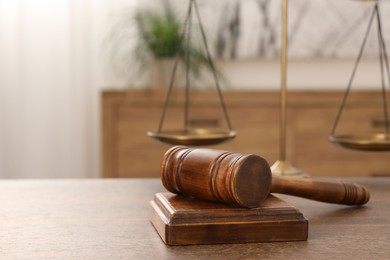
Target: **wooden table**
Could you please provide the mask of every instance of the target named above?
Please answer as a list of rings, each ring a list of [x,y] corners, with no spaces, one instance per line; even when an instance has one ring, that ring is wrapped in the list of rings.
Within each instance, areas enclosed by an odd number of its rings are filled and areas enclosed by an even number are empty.
[[[240,244],[189,246],[165,246],[149,221],[149,202],[155,193],[164,190],[158,179],[113,179],[75,180],[0,180],[0,259],[176,259],[340,259],[390,259],[390,178],[363,178],[361,179],[347,179],[367,186],[371,192],[371,200],[367,206],[359,208],[327,204],[286,196],[279,196],[300,209],[309,221],[309,240],[302,242],[289,242]]]

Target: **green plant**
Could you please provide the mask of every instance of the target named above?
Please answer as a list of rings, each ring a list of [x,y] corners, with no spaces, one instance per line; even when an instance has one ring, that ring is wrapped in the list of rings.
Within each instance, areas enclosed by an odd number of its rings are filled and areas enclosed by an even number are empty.
[[[190,71],[193,79],[201,80],[203,76],[203,72],[211,70],[202,40],[200,41],[198,26],[194,25],[192,29],[192,34],[190,42],[187,42],[187,35],[181,40],[183,31],[184,21],[178,18],[169,4],[164,4],[162,9],[160,8],[152,10],[148,9],[139,9],[134,12],[133,10],[123,10],[122,14],[118,16],[112,25],[104,43],[104,49],[107,55],[107,68],[115,77],[124,79],[126,85],[137,85],[137,82],[147,81],[156,63],[160,60],[172,60],[179,58],[179,64],[182,72],[185,66],[187,55],[189,55],[190,63]],[[170,78],[170,74],[165,67],[165,72]]]
[[[139,48],[144,47],[157,59],[166,58],[171,58],[175,57],[180,48],[180,41],[181,25],[170,10],[165,10],[165,12],[161,14],[157,14],[154,12],[147,10],[140,10],[135,14],[135,19],[139,36]]]
[[[209,68],[209,63],[207,57],[202,49],[197,47],[194,41],[188,43],[185,38],[181,43],[181,39],[183,28],[183,22],[178,20],[174,13],[171,9],[169,5],[164,5],[164,8],[162,12],[158,12],[147,10],[140,10],[136,13],[135,18],[136,25],[139,36],[138,41],[137,52],[139,60],[144,60],[143,55],[150,55],[155,59],[172,59],[178,56],[182,62],[185,62],[186,55],[189,55],[190,61],[191,73],[197,78],[201,77],[201,72],[203,67]],[[195,40],[193,36],[192,40]]]

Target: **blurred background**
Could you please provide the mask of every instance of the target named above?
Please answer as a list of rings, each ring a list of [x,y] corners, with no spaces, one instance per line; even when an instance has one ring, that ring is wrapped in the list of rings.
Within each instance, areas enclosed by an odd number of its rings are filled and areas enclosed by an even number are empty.
[[[168,54],[148,53],[145,47],[143,27],[153,14],[166,15],[167,12],[174,17],[173,26],[183,20],[189,2],[180,0],[20,0],[0,0],[0,178],[71,178],[100,177],[102,169],[101,94],[103,90],[147,89],[155,84],[150,60],[159,56],[169,58]],[[344,0],[290,0],[289,23],[289,61],[288,86],[292,91],[307,90],[344,90],[348,81],[365,32],[373,4]],[[280,1],[268,0],[198,0],[212,55],[222,75],[225,89],[278,91],[280,83]],[[377,39],[374,33],[369,39],[355,84],[357,89],[377,89],[380,85]],[[384,34],[386,41],[390,41],[390,25],[387,18],[390,14],[390,1],[381,1]],[[209,76],[194,81],[195,86],[211,85]],[[194,45],[201,40],[194,31]]]

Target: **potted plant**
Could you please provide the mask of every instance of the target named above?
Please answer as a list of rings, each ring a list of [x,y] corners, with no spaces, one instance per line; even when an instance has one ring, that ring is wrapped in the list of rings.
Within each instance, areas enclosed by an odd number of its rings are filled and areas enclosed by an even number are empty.
[[[192,37],[193,41],[189,43],[185,41],[181,42],[181,38],[183,29],[183,21],[180,21],[169,4],[164,2],[163,8],[158,10],[140,9],[130,15],[126,11],[111,29],[106,46],[108,46],[112,66],[121,77],[127,78],[128,84],[140,84],[140,81],[145,83],[152,87],[163,87],[168,86],[172,76],[173,66],[175,58],[179,58],[178,72],[176,73],[175,82],[179,85],[184,85],[185,59],[189,52],[191,75],[193,79],[200,79],[204,68],[210,69],[207,57],[204,53],[203,48],[198,47],[195,43],[195,37]],[[128,41],[133,42],[130,45]]]

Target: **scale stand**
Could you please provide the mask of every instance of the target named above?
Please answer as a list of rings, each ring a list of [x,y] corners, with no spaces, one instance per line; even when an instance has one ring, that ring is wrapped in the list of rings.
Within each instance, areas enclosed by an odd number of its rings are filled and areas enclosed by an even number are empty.
[[[287,33],[288,29],[288,0],[282,0],[282,35],[281,58],[281,81],[280,104],[281,104],[280,111],[280,144],[279,153],[280,151],[279,159],[271,166],[271,170],[273,174],[286,177],[304,178],[310,176],[302,170],[296,168],[290,163],[286,160],[286,131],[287,93],[287,53],[288,37]]]

